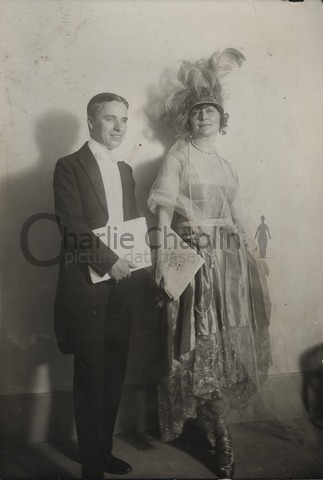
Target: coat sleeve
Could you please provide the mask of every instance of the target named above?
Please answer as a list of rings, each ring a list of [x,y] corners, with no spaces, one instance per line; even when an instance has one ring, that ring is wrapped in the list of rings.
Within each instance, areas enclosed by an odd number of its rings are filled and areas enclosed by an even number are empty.
[[[77,252],[77,257],[80,262],[85,263],[92,267],[95,272],[103,277],[115,263],[119,257],[96,236],[87,224],[83,216],[82,202],[75,175],[72,164],[64,159],[60,159],[57,163],[54,174],[54,183],[53,181],[54,193],[55,212],[58,219],[59,228],[63,239],[63,250]]]

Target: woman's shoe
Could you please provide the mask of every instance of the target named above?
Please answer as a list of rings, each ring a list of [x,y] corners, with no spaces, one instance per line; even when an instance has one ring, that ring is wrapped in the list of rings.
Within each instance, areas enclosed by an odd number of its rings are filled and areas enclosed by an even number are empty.
[[[232,444],[230,435],[224,419],[224,415],[226,410],[226,406],[223,398],[219,397],[200,405],[196,408],[198,419],[203,422],[206,427],[206,431],[209,433],[210,427],[213,429],[212,436],[215,441],[215,451],[214,455],[215,463],[215,472],[219,478],[224,479],[224,478],[228,479],[232,478],[234,467],[234,460]],[[208,438],[211,436],[208,433]]]
[[[215,452],[215,461],[216,473],[220,479],[231,479],[233,475],[234,469],[234,458],[231,440],[228,438],[223,437],[222,439],[217,442]]]
[[[217,424],[215,428],[215,437],[216,441],[215,450],[215,460],[216,472],[219,478],[223,479],[226,478],[232,478],[234,469],[234,458],[231,437],[224,421],[221,415],[218,420]]]

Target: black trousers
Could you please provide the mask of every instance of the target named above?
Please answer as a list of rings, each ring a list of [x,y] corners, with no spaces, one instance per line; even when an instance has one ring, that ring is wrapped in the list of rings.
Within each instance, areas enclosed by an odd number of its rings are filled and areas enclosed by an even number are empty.
[[[126,371],[128,352],[132,326],[135,278],[131,277],[118,283],[107,281],[107,304],[95,307],[91,316],[85,314],[83,319],[77,318],[77,324],[72,325],[74,356],[74,404],[76,425],[82,468],[82,479],[104,479],[103,472],[103,465],[104,459],[112,450],[112,437]]]

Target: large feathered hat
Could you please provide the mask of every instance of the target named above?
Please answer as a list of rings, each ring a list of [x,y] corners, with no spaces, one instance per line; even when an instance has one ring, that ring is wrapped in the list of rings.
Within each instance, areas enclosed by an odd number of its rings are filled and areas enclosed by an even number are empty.
[[[240,67],[245,59],[244,55],[239,51],[229,47],[222,52],[215,52],[210,57],[201,59],[194,63],[187,61],[183,61],[177,76],[182,88],[176,91],[165,100],[156,106],[156,112],[159,117],[166,120],[171,128],[179,135],[184,132],[189,116],[190,112],[194,106],[201,104],[212,104],[218,109],[221,115],[222,126],[225,125],[228,115],[224,113],[224,108],[223,87],[222,82],[223,78],[237,66]]]

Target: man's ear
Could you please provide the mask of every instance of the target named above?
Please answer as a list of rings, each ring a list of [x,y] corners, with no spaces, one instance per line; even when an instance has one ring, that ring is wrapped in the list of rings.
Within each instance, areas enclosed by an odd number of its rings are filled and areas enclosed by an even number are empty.
[[[91,131],[93,128],[94,121],[93,117],[89,116],[88,115],[87,120],[88,127]]]

